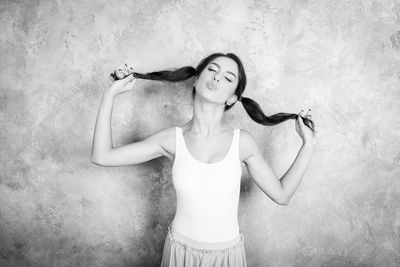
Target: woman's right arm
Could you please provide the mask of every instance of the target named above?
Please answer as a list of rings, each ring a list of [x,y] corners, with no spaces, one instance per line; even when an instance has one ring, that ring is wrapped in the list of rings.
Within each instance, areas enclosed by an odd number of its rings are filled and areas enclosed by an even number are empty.
[[[130,75],[124,79],[116,81],[108,88],[104,91],[98,113],[95,128],[92,145],[91,163],[101,166],[121,166],[141,163],[155,158],[161,156],[165,155],[165,151],[161,145],[162,139],[165,138],[165,131],[160,131],[156,133],[144,140],[130,144],[113,148],[111,124],[112,113],[115,97],[119,94],[129,91],[133,88],[136,79]]]

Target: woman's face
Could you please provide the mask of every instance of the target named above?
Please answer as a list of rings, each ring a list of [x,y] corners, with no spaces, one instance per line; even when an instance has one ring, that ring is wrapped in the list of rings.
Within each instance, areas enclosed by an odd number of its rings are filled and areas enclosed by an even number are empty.
[[[231,98],[235,91],[238,84],[238,67],[235,61],[230,58],[226,57],[218,57],[211,61],[203,70],[200,75],[197,79],[195,83],[196,90],[196,94],[199,94],[210,102],[225,104],[226,101]]]

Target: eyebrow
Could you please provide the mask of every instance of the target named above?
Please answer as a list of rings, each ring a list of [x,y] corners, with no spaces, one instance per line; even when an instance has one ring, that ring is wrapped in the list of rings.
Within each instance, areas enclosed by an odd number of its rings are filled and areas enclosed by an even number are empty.
[[[236,80],[236,75],[232,72],[230,71],[228,71],[226,72],[232,74],[235,78]],[[218,63],[212,62],[209,64],[214,64],[220,68],[220,65],[216,64]]]

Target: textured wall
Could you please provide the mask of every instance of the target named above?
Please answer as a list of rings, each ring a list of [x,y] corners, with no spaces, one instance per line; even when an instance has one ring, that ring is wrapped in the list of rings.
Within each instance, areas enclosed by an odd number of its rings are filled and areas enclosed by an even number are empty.
[[[107,76],[113,69],[127,63],[142,72],[195,64],[212,51],[235,52],[243,60],[248,77],[248,85],[244,95],[256,99],[266,113],[287,112],[297,113],[301,109],[311,108],[319,135],[318,144],[302,183],[288,206],[278,206],[262,193],[244,169],[239,216],[239,222],[245,237],[245,245],[249,266],[400,266],[400,216],[398,207],[400,199],[400,115],[400,2],[391,0],[377,1],[267,1],[263,0],[243,1],[42,1],[0,1],[0,60],[0,137],[1,142],[0,207],[0,266],[158,266],[167,227],[175,212],[175,196],[170,174],[171,163],[164,157],[134,166],[103,168],[90,163],[91,141],[102,92],[110,83]],[[127,144],[144,138],[161,128],[185,123],[191,116],[191,81],[175,84],[138,80],[135,91],[116,98],[112,122],[114,145]],[[254,131],[265,157],[279,176],[283,175],[296,156],[301,141],[294,128],[294,120],[272,127],[265,127],[252,121],[239,103],[226,114],[232,125]]]

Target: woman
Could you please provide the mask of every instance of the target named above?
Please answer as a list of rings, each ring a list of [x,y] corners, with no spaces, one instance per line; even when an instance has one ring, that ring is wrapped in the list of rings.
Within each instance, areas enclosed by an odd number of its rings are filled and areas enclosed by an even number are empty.
[[[128,69],[115,71],[111,76],[116,81],[104,92],[97,119],[93,141],[92,162],[102,166],[118,166],[141,163],[164,155],[173,162],[172,177],[177,197],[177,207],[175,217],[169,226],[164,245],[161,266],[246,266],[244,239],[237,220],[241,173],[241,163],[244,163],[255,182],[267,196],[280,205],[287,205],[303,176],[311,156],[315,141],[314,124],[308,111],[303,117],[303,109],[299,114],[279,113],[268,117],[262,111],[259,105],[253,100],[242,95],[246,85],[246,78],[243,66],[239,58],[231,53],[215,53],[203,59],[195,69],[189,66],[172,71],[163,71],[141,74]],[[169,127],[159,131],[142,141],[113,148],[112,143],[110,122],[114,98],[118,95],[132,90],[137,78],[178,82],[194,77],[192,95],[194,104],[192,119],[180,127]],[[289,119],[295,119],[296,129],[303,142],[296,158],[289,170],[279,179],[264,159],[253,135],[248,130],[231,128],[224,119],[224,112],[232,107],[237,101],[241,101],[248,115],[255,121],[264,125],[274,125]]]

